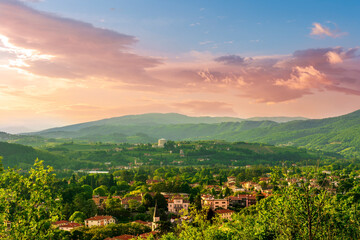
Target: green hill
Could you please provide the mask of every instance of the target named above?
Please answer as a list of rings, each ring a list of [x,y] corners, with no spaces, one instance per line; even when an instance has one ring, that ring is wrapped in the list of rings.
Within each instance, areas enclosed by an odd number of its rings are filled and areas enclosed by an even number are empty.
[[[235,142],[237,141],[258,142],[279,145],[289,145],[305,147],[311,149],[319,149],[325,151],[337,152],[349,157],[360,157],[360,110],[349,114],[337,117],[323,119],[309,120],[299,120],[282,123],[271,121],[247,121],[238,119],[234,122],[232,118],[195,118],[177,114],[149,114],[128,116],[75,125],[43,131],[34,134],[40,136],[50,138],[68,138],[82,140],[112,142],[141,142],[139,143],[154,142],[161,137],[174,140],[208,140],[215,139]]]
[[[4,168],[11,167],[17,167],[23,169],[28,169],[33,166],[34,162],[37,158],[40,160],[44,160],[44,164],[53,166],[56,168],[60,168],[65,167],[68,162],[64,157],[50,153],[50,152],[43,150],[36,149],[28,146],[24,146],[19,144],[15,144],[4,142],[0,142],[0,156],[3,156],[2,163]]]

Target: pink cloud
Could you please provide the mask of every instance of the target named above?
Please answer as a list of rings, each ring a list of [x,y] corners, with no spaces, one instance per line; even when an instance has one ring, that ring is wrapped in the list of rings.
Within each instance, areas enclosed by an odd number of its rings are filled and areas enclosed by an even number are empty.
[[[230,91],[240,97],[245,97],[256,100],[254,102],[264,102],[271,103],[291,101],[319,91],[333,91],[356,95],[360,88],[360,71],[355,67],[360,61],[356,48],[347,50],[339,47],[334,48],[329,48],[309,49],[296,51],[290,56],[258,57],[248,58],[234,55],[230,55],[217,57],[213,61],[205,65],[196,64],[175,68],[167,68],[152,73],[157,77],[171,79],[173,83],[177,83],[178,88],[186,89],[187,91],[191,91],[195,89],[207,92],[216,92],[220,94],[226,94]]]
[[[161,62],[157,59],[142,56],[132,53],[130,47],[137,41],[135,37],[119,33],[109,30],[97,28],[89,24],[82,22],[64,18],[32,9],[17,1],[0,0],[0,35],[5,36],[9,44],[7,45],[3,43],[3,48],[16,54],[17,59],[21,59],[24,64],[17,67],[37,75],[51,77],[73,79],[96,78],[100,78],[117,81],[137,83],[145,80],[150,81],[156,81],[147,75],[145,69],[156,66]],[[29,55],[19,54],[19,49],[21,52],[28,51]]]
[[[189,98],[175,105],[189,111],[207,114],[218,112],[233,114],[232,107],[222,100],[218,101],[214,98],[207,101],[189,100],[198,98],[196,94],[201,93],[206,95],[215,94],[220,98],[230,95],[239,99],[246,97],[254,102],[267,103],[275,103],[292,101],[320,91],[329,91],[357,95],[360,91],[360,77],[358,49],[344,49],[339,47],[299,50],[288,56],[249,57],[232,54],[223,56],[214,56],[207,52],[203,53],[193,52],[193,59],[183,63],[162,62],[155,58],[139,55],[131,52],[131,48],[137,41],[135,37],[109,30],[98,28],[86,23],[64,18],[35,10],[18,1],[0,0],[0,51],[6,51],[6,59],[13,60],[7,66],[14,69],[20,69],[36,76],[45,77],[51,89],[50,79],[64,79],[71,84],[80,82],[85,89],[95,86],[86,80],[100,81],[102,87],[113,90],[127,90],[133,92],[146,92],[155,96],[164,96],[171,92],[173,96],[183,94],[188,94]],[[330,36],[336,33],[330,29],[323,28],[319,25],[314,25],[316,34]],[[39,83],[31,87],[30,91],[38,87]],[[182,100],[172,98],[172,102],[177,102]],[[4,59],[0,59],[2,66]],[[21,91],[16,88],[20,95]]]
[[[312,24],[313,26],[311,29],[311,31],[310,35],[315,36],[324,37],[328,36],[329,37],[335,38],[343,36],[347,34],[348,33],[340,32],[340,31],[336,29],[337,30],[332,30],[328,27],[321,25],[320,23],[315,22]]]

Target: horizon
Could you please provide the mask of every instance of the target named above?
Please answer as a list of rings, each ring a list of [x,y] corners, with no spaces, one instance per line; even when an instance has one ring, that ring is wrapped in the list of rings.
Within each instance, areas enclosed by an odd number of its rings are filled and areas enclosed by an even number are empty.
[[[105,2],[58,0],[35,1],[31,0],[0,0],[0,70],[0,99],[3,104],[0,108],[0,129],[28,129],[28,132],[109,118],[150,113],[177,113],[189,116],[233,117],[240,118],[263,117],[301,117],[316,119],[345,115],[360,109],[360,53],[359,48],[360,30],[353,22],[359,21],[360,1],[305,1],[299,2],[277,1],[229,1],[225,3],[218,1],[177,2],[136,0],[131,2],[111,0]]]
[[[12,126],[4,127],[0,126],[0,132],[3,132],[11,134],[21,134],[44,131],[45,130],[56,128],[60,128],[75,125],[91,122],[95,122],[103,120],[111,119],[116,118],[120,118],[128,116],[137,116],[155,114],[161,114],[165,115],[170,114],[176,114],[188,117],[195,118],[207,117],[212,118],[233,118],[238,119],[249,120],[255,118],[305,118],[302,120],[311,120],[326,119],[324,118],[307,118],[300,116],[255,116],[247,118],[236,117],[226,116],[215,116],[203,115],[195,116],[182,114],[174,112],[162,113],[151,112],[147,113],[137,114],[126,115],[116,116],[108,118],[104,118],[92,120],[85,122],[80,122],[63,125],[58,125],[50,126],[45,128],[33,129],[26,128],[25,126]],[[325,118],[327,118],[338,117],[356,112],[360,110],[360,109],[341,115],[331,116]],[[260,120],[263,121],[265,120]]]

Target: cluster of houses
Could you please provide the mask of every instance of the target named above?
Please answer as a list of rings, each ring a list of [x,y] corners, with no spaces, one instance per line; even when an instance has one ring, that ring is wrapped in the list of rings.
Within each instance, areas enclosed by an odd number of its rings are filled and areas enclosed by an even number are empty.
[[[256,204],[256,198],[255,194],[237,194],[222,198],[217,198],[210,194],[201,194],[201,204],[203,207],[207,206],[223,219],[232,220],[232,215],[236,212],[230,209],[236,209],[250,206]],[[234,192],[253,192],[251,191],[261,192],[266,197],[271,194],[272,189],[266,186],[270,185],[270,177],[259,178],[259,184],[252,181],[241,182],[241,188],[237,186],[235,177],[228,177],[226,182],[222,186],[216,185],[209,185],[204,187],[209,190],[213,189],[216,191],[220,191],[227,188]],[[190,209],[189,193],[161,193],[167,201],[168,205],[168,212],[178,216]],[[60,221],[53,223],[54,226],[66,231],[83,226],[89,227],[96,226],[104,226],[116,222],[116,219],[111,216],[96,216],[85,220],[84,225],[82,224],[66,221]],[[125,197],[115,196],[111,198],[118,198],[124,208],[129,208],[130,202],[135,201],[141,204],[143,195],[141,194],[137,196],[129,196]],[[152,222],[148,222],[137,220],[133,222],[147,226],[152,229],[152,234],[154,234],[160,220],[155,206],[154,216]],[[93,196],[93,200],[98,208],[103,208],[108,197],[104,196]],[[297,184],[307,179],[286,179],[288,185]],[[130,239],[134,237],[131,234],[108,239]],[[336,177],[330,176],[328,178],[332,185],[337,185],[337,181]],[[313,187],[319,187],[316,179],[309,179],[310,182]],[[150,179],[145,182],[149,185],[155,184],[159,182],[158,180],[152,180]],[[175,222],[177,217],[174,217],[170,222]],[[150,192],[153,197],[155,193]]]

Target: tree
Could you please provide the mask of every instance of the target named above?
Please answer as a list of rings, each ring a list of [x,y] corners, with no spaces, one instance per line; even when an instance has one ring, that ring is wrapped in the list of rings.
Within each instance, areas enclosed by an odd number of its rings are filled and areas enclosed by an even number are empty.
[[[83,190],[85,194],[86,192],[86,197],[87,199],[91,199],[92,197],[93,189],[90,185],[84,184],[86,185],[82,185],[81,187]]]
[[[84,222],[85,218],[86,220],[86,216],[83,212],[77,211],[76,211],[70,216],[69,221],[73,221],[77,223],[81,223]]]
[[[140,208],[141,203],[134,199],[131,199],[128,201],[129,207],[132,211],[135,211],[139,206]]]
[[[19,171],[10,169],[1,174],[0,179],[0,222],[11,221],[11,228],[7,231],[4,225],[0,223],[0,235],[6,235],[8,239],[51,239],[54,234],[54,229],[51,228],[51,223],[59,219],[60,211],[60,204],[59,197],[51,188],[55,178],[54,174],[50,173],[54,170],[50,167],[44,168],[42,161],[36,160],[30,171],[28,176],[20,175]]]
[[[142,203],[146,208],[153,207],[154,205],[154,201],[152,197],[149,193],[145,193],[147,194],[144,194],[142,199]]]
[[[162,194],[158,193],[156,193],[154,197],[154,201],[157,203],[157,207],[160,208],[167,209],[168,204],[166,199]]]
[[[93,195],[103,196],[107,196],[108,192],[106,186],[102,185],[97,188],[93,190]]]

